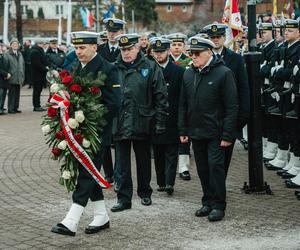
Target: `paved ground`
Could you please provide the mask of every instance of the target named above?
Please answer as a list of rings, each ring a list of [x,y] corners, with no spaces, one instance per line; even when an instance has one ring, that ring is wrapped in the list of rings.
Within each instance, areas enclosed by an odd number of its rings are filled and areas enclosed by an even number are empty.
[[[84,228],[90,221],[92,217],[92,207],[88,206],[83,215],[76,237],[67,237],[56,235],[50,232],[51,227],[63,218],[71,203],[70,196],[63,187],[58,185],[58,165],[49,158],[50,151],[45,144],[40,128],[41,114],[32,112],[31,101],[31,91],[24,87],[22,91],[21,104],[22,114],[0,116],[0,245],[0,249],[300,249],[300,202],[295,199],[293,191],[285,188],[282,180],[273,172],[265,171],[265,179],[270,185],[275,195],[245,195],[239,190],[247,179],[247,153],[237,143],[227,183],[228,193],[228,206],[225,219],[221,222],[209,223],[206,218],[196,218],[193,213],[200,207],[201,190],[199,181],[196,175],[194,161],[191,166],[192,180],[187,183],[177,178],[174,196],[170,197],[154,191],[153,198],[153,205],[149,207],[142,206],[139,199],[135,196],[133,202],[133,209],[120,213],[109,213],[111,222],[111,228],[101,233],[90,236],[84,234]],[[116,201],[113,189],[105,191],[107,208],[110,209]],[[156,188],[155,179],[153,175],[152,187]],[[47,93],[45,92],[43,97],[46,101]]]

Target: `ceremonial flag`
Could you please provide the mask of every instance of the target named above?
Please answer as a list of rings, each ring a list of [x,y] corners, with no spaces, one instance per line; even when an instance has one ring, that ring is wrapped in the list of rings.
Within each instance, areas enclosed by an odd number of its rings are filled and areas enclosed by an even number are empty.
[[[80,7],[80,13],[82,18],[83,24],[83,26],[86,28],[92,28],[94,23],[94,17],[90,11],[85,7]]]
[[[228,25],[228,28],[226,30],[226,40],[225,44],[230,47],[230,45],[233,45],[234,40],[237,36],[239,33],[243,31],[241,17],[238,6],[238,1],[236,0],[226,0],[225,3],[224,12],[222,20],[222,24],[223,23]]]

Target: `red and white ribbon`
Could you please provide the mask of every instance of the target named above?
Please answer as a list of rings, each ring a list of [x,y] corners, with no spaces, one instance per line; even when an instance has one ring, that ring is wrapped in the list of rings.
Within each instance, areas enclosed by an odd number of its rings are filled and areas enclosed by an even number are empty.
[[[70,97],[68,92],[64,90],[60,90],[52,96],[49,103],[53,103],[52,107],[55,108],[60,109],[60,113],[61,123],[68,147],[74,156],[91,175],[99,185],[103,188],[108,188],[112,185],[106,181],[98,170],[89,156],[74,138],[72,131],[68,124],[69,116]]]

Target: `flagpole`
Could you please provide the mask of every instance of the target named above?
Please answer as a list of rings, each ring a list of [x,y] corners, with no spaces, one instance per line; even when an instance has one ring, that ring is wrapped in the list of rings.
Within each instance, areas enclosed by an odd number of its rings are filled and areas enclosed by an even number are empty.
[[[59,11],[59,17],[58,32],[58,44],[60,45],[62,42],[62,25],[61,10],[60,12],[61,8]]]
[[[100,27],[99,12],[99,0],[96,0],[96,32],[99,32],[100,31]]]
[[[68,47],[71,43],[71,38],[70,34],[72,31],[72,4],[71,0],[68,1],[67,16],[67,45]]]
[[[3,28],[3,42],[4,44],[8,44],[9,40],[8,42],[8,22],[9,12],[8,14],[9,10],[9,5],[8,0],[6,0],[4,4],[4,11]]]

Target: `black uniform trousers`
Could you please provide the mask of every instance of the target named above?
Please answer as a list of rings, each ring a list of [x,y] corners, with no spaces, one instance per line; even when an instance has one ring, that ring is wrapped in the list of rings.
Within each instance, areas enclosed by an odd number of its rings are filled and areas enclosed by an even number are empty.
[[[178,159],[178,144],[153,144],[154,160],[158,186],[164,187],[168,185],[174,186],[175,182],[177,165]]]
[[[114,173],[113,166],[111,150],[111,146],[104,146],[104,150],[103,167],[105,174],[105,176],[109,177],[113,177]]]
[[[72,195],[73,203],[79,204],[80,205],[84,207],[87,205],[89,198],[92,202],[93,201],[103,200],[104,198],[102,189],[100,186],[94,179],[87,171],[84,167],[80,165],[78,169],[79,173],[75,190]],[[104,152],[104,148],[100,149],[93,162],[98,170],[100,171]]]
[[[150,140],[123,140],[115,142],[116,149],[118,153],[118,160],[120,175],[119,186],[119,190],[117,194],[119,204],[120,203],[131,203],[133,192],[133,187],[131,169],[131,145],[132,143],[135,154],[136,161],[137,181],[137,193],[140,198],[150,198],[152,193],[152,189],[150,185],[151,177],[151,161],[150,144]]]
[[[191,143],[190,141],[187,143],[180,143],[179,146],[178,154],[181,155],[190,155],[190,149]]]
[[[17,111],[19,107],[20,97],[20,85],[18,84],[11,84],[9,88],[8,97],[8,112],[10,112]]]
[[[0,110],[3,110],[4,106],[7,93],[8,88],[4,88],[0,87]]]
[[[202,203],[205,206],[211,206],[212,209],[216,209],[225,210],[226,206],[226,197],[225,174],[224,160],[225,150],[220,145],[220,139],[212,139],[198,140],[192,139],[193,148],[198,175],[200,179],[202,187],[203,192]]]
[[[225,153],[225,159],[224,163],[225,169],[225,179],[227,176],[231,160],[234,147],[235,143],[235,140],[234,140],[231,145],[227,147],[224,149]]]
[[[40,100],[41,93],[43,89],[44,82],[33,82],[33,106],[34,108],[38,108],[41,107]]]

